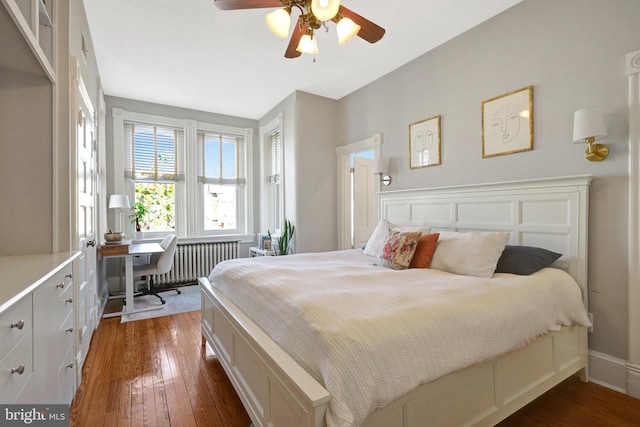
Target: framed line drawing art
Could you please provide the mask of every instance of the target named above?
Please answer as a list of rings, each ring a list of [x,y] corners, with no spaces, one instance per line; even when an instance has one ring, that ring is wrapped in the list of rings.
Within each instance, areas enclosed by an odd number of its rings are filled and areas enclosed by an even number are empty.
[[[440,115],[438,115],[409,125],[409,155],[410,169],[420,168],[428,166],[441,165],[440,146],[441,143],[440,138]]]
[[[482,158],[533,150],[533,109],[532,86],[528,86],[482,102]]]

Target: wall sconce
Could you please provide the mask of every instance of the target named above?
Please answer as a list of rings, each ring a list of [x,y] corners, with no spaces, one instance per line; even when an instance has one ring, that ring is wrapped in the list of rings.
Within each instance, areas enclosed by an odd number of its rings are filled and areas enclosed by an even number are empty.
[[[387,186],[391,184],[392,178],[387,174],[388,170],[387,160],[382,156],[378,156],[375,160],[374,174],[380,175],[380,180],[383,185]]]
[[[597,140],[604,139],[607,135],[602,116],[602,112],[600,107],[587,107],[575,112],[574,119],[573,143],[587,143],[588,147],[585,151],[585,157],[591,161],[600,161],[606,159],[610,151],[607,146],[603,144],[593,144]]]

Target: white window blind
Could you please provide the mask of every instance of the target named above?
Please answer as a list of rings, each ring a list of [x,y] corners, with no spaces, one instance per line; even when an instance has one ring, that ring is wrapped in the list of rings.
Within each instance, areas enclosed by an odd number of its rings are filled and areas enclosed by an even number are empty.
[[[267,182],[271,184],[279,184],[281,179],[281,172],[282,168],[281,157],[281,137],[279,131],[276,131],[270,135],[269,134],[270,142],[269,146],[270,154],[269,164],[268,167]]]
[[[198,132],[199,147],[201,155],[201,161],[198,181],[205,184],[234,185],[245,185],[246,181],[242,160],[244,157],[244,139],[238,136],[207,132]]]
[[[183,146],[183,130],[175,128],[138,123],[125,123],[125,133],[126,155],[125,176],[136,181],[163,182],[184,180],[184,175],[181,170],[180,154]]]
[[[266,140],[267,149],[269,154],[266,160],[266,166],[267,174],[266,178],[267,184],[267,194],[266,192],[268,206],[267,223],[269,228],[275,232],[279,232],[283,222],[282,213],[283,206],[282,195],[282,146],[281,131],[278,129],[267,135]]]

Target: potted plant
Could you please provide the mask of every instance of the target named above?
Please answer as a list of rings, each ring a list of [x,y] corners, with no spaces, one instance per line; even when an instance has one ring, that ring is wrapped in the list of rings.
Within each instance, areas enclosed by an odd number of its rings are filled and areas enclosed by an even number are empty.
[[[146,215],[148,211],[146,207],[140,202],[136,202],[132,209],[132,213],[130,216],[132,224],[133,222],[136,226],[136,231],[139,232],[141,231],[141,225],[144,223]]]
[[[278,239],[277,246],[277,255],[286,255],[289,253],[290,245],[291,240],[292,240],[295,228],[289,220],[285,219],[283,231],[281,235]]]

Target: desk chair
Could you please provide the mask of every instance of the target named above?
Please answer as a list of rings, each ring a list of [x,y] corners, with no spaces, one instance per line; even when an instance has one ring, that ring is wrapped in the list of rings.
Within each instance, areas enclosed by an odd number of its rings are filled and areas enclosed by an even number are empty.
[[[179,294],[182,292],[176,288],[156,288],[153,282],[153,275],[166,273],[170,271],[173,265],[175,252],[177,245],[177,235],[167,235],[160,244],[163,248],[164,252],[151,255],[148,264],[134,265],[133,270],[134,277],[146,277],[147,285],[147,289],[134,295],[136,297],[147,295],[153,295],[159,298],[163,305],[166,301],[158,293],[162,292],[174,290]]]

